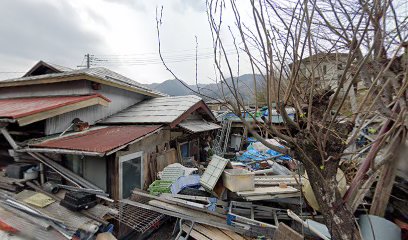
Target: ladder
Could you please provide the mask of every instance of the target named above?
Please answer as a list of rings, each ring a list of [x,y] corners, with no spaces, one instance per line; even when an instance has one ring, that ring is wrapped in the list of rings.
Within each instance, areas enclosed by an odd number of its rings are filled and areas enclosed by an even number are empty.
[[[216,155],[223,157],[224,154],[227,148],[227,147],[229,140],[229,136],[231,128],[232,122],[229,120],[223,119],[221,123],[221,126],[222,128],[218,130],[217,134],[214,141],[214,151]]]

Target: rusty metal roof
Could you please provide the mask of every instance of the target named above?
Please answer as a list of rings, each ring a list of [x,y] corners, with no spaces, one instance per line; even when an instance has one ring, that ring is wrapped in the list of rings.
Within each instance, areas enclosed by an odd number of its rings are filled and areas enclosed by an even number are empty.
[[[8,118],[15,119],[31,115],[65,106],[94,98],[101,98],[109,102],[110,100],[98,94],[92,94],[94,95],[76,96],[67,96],[45,97],[31,97],[27,98],[5,99],[0,99],[0,118]]]
[[[84,132],[77,133],[44,141],[40,143],[30,145],[30,147],[74,150],[78,151],[102,153],[103,154],[110,152],[113,150],[128,144],[149,134],[159,129],[162,126],[153,125],[148,126],[115,126],[101,127],[96,129],[92,129]]]

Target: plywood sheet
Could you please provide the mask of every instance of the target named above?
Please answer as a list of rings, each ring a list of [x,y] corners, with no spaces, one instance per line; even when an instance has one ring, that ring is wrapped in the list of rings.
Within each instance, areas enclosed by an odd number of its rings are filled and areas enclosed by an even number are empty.
[[[47,206],[52,203],[56,201],[55,200],[51,198],[44,194],[40,193],[37,193],[33,195],[23,200],[23,201],[27,203],[35,206],[38,207],[42,208]]]

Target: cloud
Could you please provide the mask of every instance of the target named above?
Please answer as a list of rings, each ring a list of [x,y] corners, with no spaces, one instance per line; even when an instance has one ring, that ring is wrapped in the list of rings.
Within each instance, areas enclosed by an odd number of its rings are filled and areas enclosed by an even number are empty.
[[[204,0],[180,0],[178,3],[178,1],[174,3],[173,7],[174,9],[175,10],[182,13],[186,11],[191,10],[198,12],[205,12],[206,10],[206,1]]]
[[[181,0],[182,5],[187,6],[185,7],[190,8],[198,12],[205,12],[206,8],[206,1],[204,0]]]
[[[141,0],[104,0],[104,1],[112,3],[122,4],[128,6],[129,6],[137,10],[142,11],[146,10],[146,8],[145,1]]]
[[[6,0],[0,2],[0,29],[1,33],[0,44],[0,52],[3,59],[12,58],[16,58],[36,61],[41,59],[72,66],[74,59],[79,62],[85,52],[100,52],[104,45],[103,38],[96,32],[82,26],[81,17],[76,8],[64,1],[59,1],[57,5],[55,2],[22,0],[18,1],[10,0]],[[87,17],[96,17],[94,14]]]

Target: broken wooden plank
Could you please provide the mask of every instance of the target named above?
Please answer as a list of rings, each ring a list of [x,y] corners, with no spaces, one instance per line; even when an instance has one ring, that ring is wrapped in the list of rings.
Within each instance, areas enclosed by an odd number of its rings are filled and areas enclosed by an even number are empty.
[[[248,201],[252,201],[269,200],[285,198],[289,198],[300,197],[300,192],[298,192],[296,193],[278,194],[272,195],[268,194],[256,196],[249,196],[243,198]]]
[[[279,194],[286,193],[295,193],[299,191],[298,189],[289,186],[285,188],[277,187],[269,187],[255,188],[254,190],[250,191],[245,191],[237,192],[237,195],[242,196],[250,196],[269,195]]]
[[[212,239],[205,236],[201,233],[193,229],[192,229],[190,233],[190,236],[198,240],[210,240]],[[184,232],[188,232],[190,231],[190,227],[185,224],[182,225],[182,229]]]
[[[210,239],[228,240],[232,240],[231,239],[228,235],[225,234],[221,231],[216,228],[199,224],[194,224],[193,229],[199,232]],[[186,224],[189,226],[192,226],[188,224]]]

